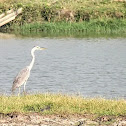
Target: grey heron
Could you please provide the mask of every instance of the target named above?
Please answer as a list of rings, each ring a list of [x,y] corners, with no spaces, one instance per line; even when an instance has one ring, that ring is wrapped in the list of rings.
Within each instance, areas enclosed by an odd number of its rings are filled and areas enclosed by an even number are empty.
[[[12,89],[12,91],[13,93],[16,88],[19,88],[19,96],[20,94],[20,89],[21,85],[25,84],[24,85],[24,93],[25,91],[25,86],[28,79],[30,75],[30,72],[33,66],[35,61],[35,57],[34,52],[37,50],[43,50],[47,48],[42,47],[42,48],[38,46],[34,46],[36,47],[33,47],[31,51],[32,59],[32,60],[29,66],[27,66],[18,73],[13,82]]]

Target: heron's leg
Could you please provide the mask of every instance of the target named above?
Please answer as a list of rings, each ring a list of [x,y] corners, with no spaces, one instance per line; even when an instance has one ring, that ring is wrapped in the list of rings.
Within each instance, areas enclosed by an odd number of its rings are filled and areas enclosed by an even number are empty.
[[[23,89],[24,94],[26,94],[25,89],[26,81],[24,84],[24,91]]]
[[[25,88],[26,82],[24,84],[24,91],[25,93]]]
[[[19,91],[18,96],[20,96],[20,88],[19,86]]]

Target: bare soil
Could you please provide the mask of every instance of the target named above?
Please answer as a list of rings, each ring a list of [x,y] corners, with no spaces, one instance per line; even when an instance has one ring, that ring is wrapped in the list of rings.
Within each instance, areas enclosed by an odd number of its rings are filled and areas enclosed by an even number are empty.
[[[10,113],[6,114],[0,113],[0,126],[126,126],[126,116],[122,116],[118,117],[114,116],[101,116],[99,117],[95,115],[43,115],[39,113],[30,113],[26,114],[16,113]]]

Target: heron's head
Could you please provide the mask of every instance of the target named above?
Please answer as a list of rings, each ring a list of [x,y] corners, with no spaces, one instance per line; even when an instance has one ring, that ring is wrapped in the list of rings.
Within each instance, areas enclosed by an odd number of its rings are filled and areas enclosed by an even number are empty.
[[[43,50],[47,48],[36,46],[35,45],[33,49],[36,50]]]

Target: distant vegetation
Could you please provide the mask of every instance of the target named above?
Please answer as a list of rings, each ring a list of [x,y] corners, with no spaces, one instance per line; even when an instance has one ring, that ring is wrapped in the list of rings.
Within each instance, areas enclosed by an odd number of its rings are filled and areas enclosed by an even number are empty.
[[[7,10],[20,8],[21,6],[23,9],[23,13],[18,16],[15,20],[6,25],[2,27],[2,31],[6,30],[9,31],[16,31],[18,30],[23,32],[27,31],[32,32],[45,32],[43,31],[54,32],[52,31],[61,32],[63,31],[68,32],[101,32],[105,33],[106,32],[117,32],[115,33],[120,32],[124,33],[126,30],[126,2],[123,0],[70,0],[22,0],[24,1],[16,0],[0,0],[0,13],[6,12]]]

